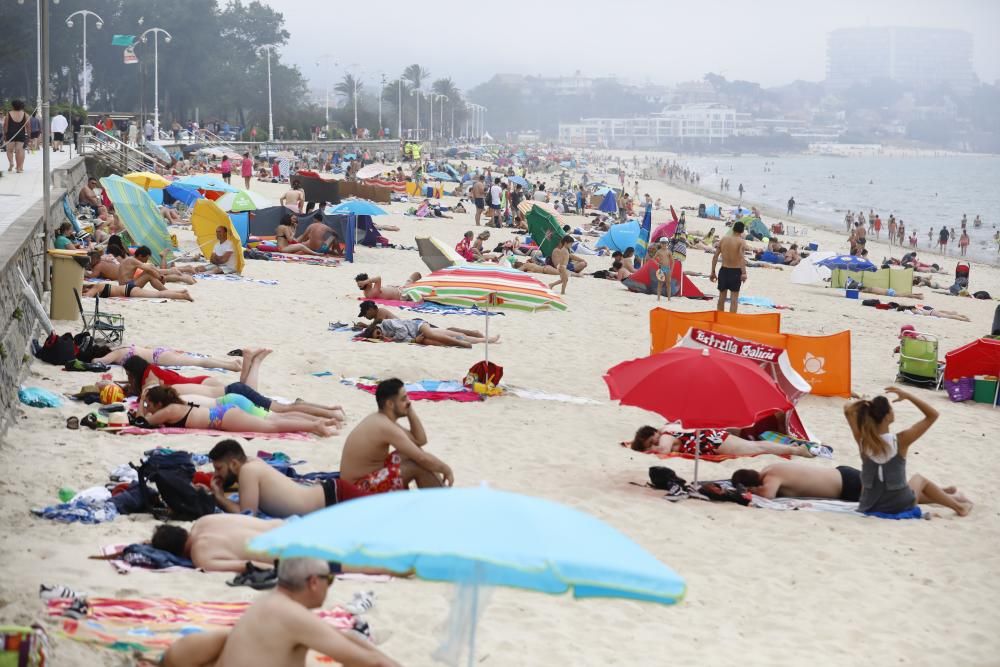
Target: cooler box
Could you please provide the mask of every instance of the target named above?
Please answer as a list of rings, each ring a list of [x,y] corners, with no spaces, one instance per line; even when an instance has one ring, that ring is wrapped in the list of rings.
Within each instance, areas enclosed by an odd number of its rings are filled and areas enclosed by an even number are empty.
[[[855,289],[846,289],[845,294],[846,298],[853,299],[859,299],[859,294],[860,294],[859,290]]]
[[[973,396],[973,400],[978,403],[994,404],[994,400],[996,395],[998,379],[994,376],[975,376],[975,386]]]
[[[808,251],[818,251],[819,247],[817,243],[809,243],[806,247],[807,252]]]

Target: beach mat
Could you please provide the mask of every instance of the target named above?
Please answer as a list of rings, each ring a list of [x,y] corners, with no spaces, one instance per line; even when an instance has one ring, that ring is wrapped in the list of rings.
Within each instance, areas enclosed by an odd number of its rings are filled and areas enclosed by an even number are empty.
[[[192,633],[232,628],[250,604],[246,602],[195,602],[174,598],[121,599],[109,598],[88,598],[89,611],[87,617],[79,620],[60,617],[73,600],[66,598],[47,601],[47,614],[57,619],[60,634],[74,640],[97,645],[128,653],[137,652],[146,658],[156,660],[176,639]],[[316,610],[317,616],[337,629],[344,630],[353,627],[355,617],[340,607]],[[309,652],[306,665],[331,665],[333,661],[314,652]]]
[[[454,381],[424,381],[406,383],[405,386],[408,398],[413,400],[472,402],[482,401],[486,398]],[[341,383],[361,390],[371,394],[375,393],[379,381],[371,378],[342,378]]]
[[[699,461],[720,462],[740,458],[747,458],[768,455],[761,452],[761,454],[743,455],[715,454],[702,454],[697,457]],[[635,453],[647,454],[655,456],[661,459],[678,458],[692,460],[696,458],[693,454],[678,452],[668,452],[647,451]],[[636,451],[631,449],[631,442],[623,441],[619,445],[631,451]],[[781,455],[781,458],[790,459],[791,455]]]

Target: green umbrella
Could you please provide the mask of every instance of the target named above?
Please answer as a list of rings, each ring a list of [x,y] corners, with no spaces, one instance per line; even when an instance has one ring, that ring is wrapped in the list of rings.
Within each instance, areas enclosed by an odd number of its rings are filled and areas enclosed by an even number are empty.
[[[562,229],[558,220],[554,214],[538,205],[532,205],[531,209],[526,213],[526,219],[530,235],[545,257],[550,257],[552,252],[565,234]]]

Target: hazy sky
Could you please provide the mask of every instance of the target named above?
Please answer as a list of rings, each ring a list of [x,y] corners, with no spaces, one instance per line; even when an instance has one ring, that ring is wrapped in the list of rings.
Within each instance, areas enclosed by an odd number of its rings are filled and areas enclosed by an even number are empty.
[[[333,2],[329,0],[263,0],[283,14],[292,39],[282,52],[319,89],[343,76],[346,67],[357,62],[363,79],[371,85],[383,72],[394,78],[405,65],[419,61],[434,77],[451,76],[461,88],[472,87],[496,73],[567,75],[579,70],[585,75],[616,75],[634,82],[671,83],[699,78],[710,71],[771,86],[799,79],[818,81],[825,77],[826,34],[840,27],[897,25],[960,28],[973,33],[974,68],[981,81],[1000,81],[1000,0],[620,0],[604,3],[569,0],[515,0],[424,4],[398,0],[376,2]],[[376,14],[386,27],[374,38],[366,28]]]

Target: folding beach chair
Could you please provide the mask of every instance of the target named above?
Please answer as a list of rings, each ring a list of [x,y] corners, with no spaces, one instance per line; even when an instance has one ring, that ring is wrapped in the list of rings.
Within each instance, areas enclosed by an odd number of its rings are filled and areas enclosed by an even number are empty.
[[[940,388],[943,377],[943,365],[938,360],[939,342],[935,335],[918,332],[911,332],[911,334],[901,338],[899,367],[897,377],[897,381],[935,389]]]
[[[74,291],[84,326],[84,331],[90,334],[92,342],[102,343],[112,346],[122,345],[125,334],[125,324],[123,315],[107,313],[101,313],[99,306],[100,297],[95,297],[95,307],[93,315],[88,316],[84,311],[80,294],[74,287]]]

